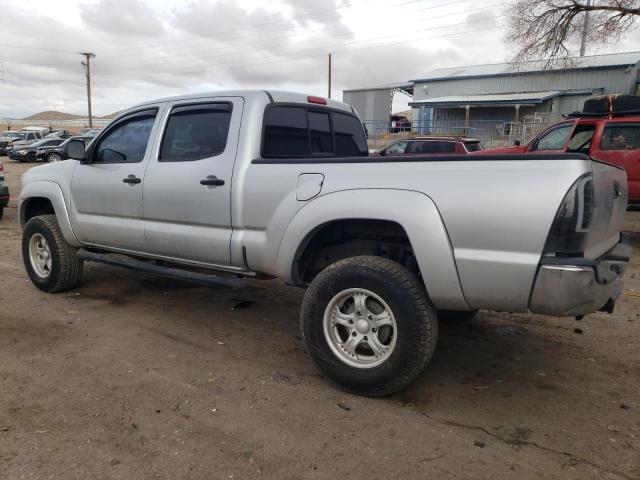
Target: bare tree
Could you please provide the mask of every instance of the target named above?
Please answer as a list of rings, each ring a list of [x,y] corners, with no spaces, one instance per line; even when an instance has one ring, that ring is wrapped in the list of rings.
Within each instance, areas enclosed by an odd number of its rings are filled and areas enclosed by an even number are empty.
[[[559,62],[567,62],[573,50],[580,43],[587,11],[589,16],[587,38],[588,43],[602,45],[616,42],[624,32],[629,31],[640,17],[640,0],[596,0],[592,2],[572,0],[514,0],[507,9],[508,28],[505,40],[517,48],[512,61],[517,64],[527,60],[545,58],[547,68]]]

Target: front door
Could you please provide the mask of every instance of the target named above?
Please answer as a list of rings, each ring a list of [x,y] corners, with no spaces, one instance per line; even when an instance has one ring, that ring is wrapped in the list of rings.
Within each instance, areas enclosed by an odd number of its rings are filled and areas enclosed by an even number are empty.
[[[154,153],[145,178],[143,208],[146,247],[149,252],[179,260],[212,265],[226,266],[230,264],[232,170],[235,161],[244,101],[239,97],[216,97],[196,100],[174,102],[167,106],[160,145]]]
[[[133,113],[110,126],[87,148],[87,161],[76,166],[71,183],[71,194],[72,198],[70,212],[72,224],[77,237],[84,243],[129,251],[140,251],[144,249],[144,230],[142,220],[142,191],[144,180],[144,174],[150,152],[149,141],[155,134],[154,124],[160,108],[156,107]]]

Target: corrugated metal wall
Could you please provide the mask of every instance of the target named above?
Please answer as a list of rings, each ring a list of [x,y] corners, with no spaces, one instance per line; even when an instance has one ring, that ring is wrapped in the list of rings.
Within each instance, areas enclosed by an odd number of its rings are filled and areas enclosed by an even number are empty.
[[[558,72],[551,71],[538,73],[495,77],[456,79],[437,81],[416,82],[414,90],[414,100],[452,95],[475,94],[484,94],[562,90],[603,88],[605,93],[634,93],[638,79],[638,66],[628,69],[625,68]]]
[[[353,106],[358,112],[361,118],[365,122],[388,122],[391,103],[391,89],[385,89],[383,90],[353,91],[348,91],[343,93],[343,101]]]

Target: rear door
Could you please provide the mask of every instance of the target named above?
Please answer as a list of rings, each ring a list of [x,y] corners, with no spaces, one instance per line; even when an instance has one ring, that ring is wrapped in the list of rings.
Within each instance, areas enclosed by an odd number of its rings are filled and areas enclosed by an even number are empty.
[[[629,193],[629,199],[635,203],[640,202],[640,122],[627,122],[614,120],[604,123],[599,141],[592,150],[592,157],[624,168],[627,175]]]
[[[145,248],[148,252],[185,261],[225,266],[230,264],[232,170],[235,161],[244,101],[241,97],[215,97],[202,99],[169,103],[166,113],[160,141],[145,176],[143,209],[145,229]]]

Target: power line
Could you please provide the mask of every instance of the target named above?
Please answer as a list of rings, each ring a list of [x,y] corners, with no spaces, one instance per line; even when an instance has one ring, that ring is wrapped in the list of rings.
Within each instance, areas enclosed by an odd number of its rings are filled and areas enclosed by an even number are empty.
[[[0,43],[0,46],[8,48],[21,49],[34,50],[51,52],[69,54],[75,55],[76,52],[64,50],[47,48],[39,47],[24,45],[20,45],[4,43]]]
[[[152,45],[114,50],[108,50],[102,53],[101,56],[108,57],[119,54],[119,52],[130,52],[140,50],[146,50],[150,48],[156,49],[160,47],[168,45],[175,46],[182,43],[196,41],[200,41],[207,38],[213,38],[224,35],[233,34],[247,30],[253,31],[264,26],[275,25],[288,22],[315,15],[319,13],[328,12],[335,12],[350,7],[346,6],[340,6],[317,10],[292,17],[283,17],[280,19],[239,28],[234,28],[205,35],[201,35],[188,39],[179,40],[160,43],[155,43]],[[432,9],[472,1],[470,0],[455,0],[423,8],[418,10]],[[423,0],[408,0],[397,4],[385,4],[387,8],[391,7],[395,8],[418,2]]]
[[[226,57],[234,57],[246,53],[255,53],[259,55],[260,53],[255,51],[254,45],[257,42],[253,39],[247,42],[233,44],[233,52],[210,56],[205,57],[208,61]],[[436,16],[431,16],[427,18],[419,18],[413,20],[418,22],[425,21],[430,21],[442,18],[472,13],[474,12],[487,10],[501,4],[499,3],[494,5],[490,5],[473,9],[469,9]],[[294,36],[290,33],[282,33],[269,37],[264,37],[260,39],[260,50],[264,50],[279,45],[277,43],[272,45],[265,45],[265,41],[273,40],[290,39]],[[129,65],[136,66],[140,66],[140,57],[139,55],[134,58],[128,59],[126,57],[121,61],[112,62],[111,65],[115,65],[120,67]],[[346,30],[342,33],[331,32],[332,38],[348,36],[352,35],[353,31],[345,27],[337,31]],[[167,64],[167,59],[177,57],[181,57],[184,55],[181,51],[162,55],[162,62]],[[323,28],[308,31],[302,33],[306,35],[318,32],[322,32],[331,33]],[[155,58],[144,59],[142,61],[157,62],[158,58],[156,54]],[[249,49],[239,51],[235,48],[244,46],[250,47]],[[305,43],[317,42],[324,39],[311,40]],[[442,27],[430,27],[433,29],[444,28]],[[377,37],[381,39],[387,37]],[[424,29],[417,31],[424,31]]]
[[[448,29],[454,27],[468,24],[468,22],[461,22],[450,24],[427,28],[410,32],[405,32],[372,38],[357,40],[350,42],[343,42],[340,44],[333,43],[315,47],[299,49],[287,52],[288,55],[312,52],[309,56],[314,56],[313,52],[318,52],[319,55],[325,55],[329,49],[339,53],[346,46],[360,44],[409,35],[412,35],[419,32],[431,32],[435,30]],[[226,63],[220,62],[202,66],[213,66],[215,65],[229,68],[236,67],[241,67],[247,65],[262,65],[266,62],[255,62],[255,59],[246,58],[235,62]],[[140,68],[141,64],[133,65],[124,65],[123,69],[120,63],[111,64],[112,68],[114,65],[121,70],[134,69]],[[163,67],[169,64],[180,65],[185,61],[181,59],[174,61],[163,59],[162,62]],[[209,57],[201,57],[202,60],[209,61],[230,56],[226,55]],[[496,18],[491,18],[486,20],[476,21],[475,24],[480,24],[489,22],[493,22]],[[423,40],[423,38],[399,42],[402,43]],[[450,36],[446,34],[435,37],[427,37],[427,39]],[[374,47],[386,46],[384,45],[375,45]],[[236,54],[231,56],[237,56],[237,52]],[[286,61],[287,59],[281,60]]]
[[[340,52],[345,53],[349,53],[378,48],[383,48],[398,45],[416,42],[421,42],[425,40],[445,38],[484,31],[490,30],[486,28],[477,28],[468,30],[432,36],[422,37],[377,45],[371,45],[358,48],[345,49]],[[326,48],[322,47],[322,53],[309,54],[308,52],[304,57],[298,58],[288,58],[263,62],[233,63],[225,64],[223,63],[214,65],[232,70],[242,68],[249,66],[258,66],[298,61],[316,57],[326,56]],[[173,69],[171,70],[154,70],[154,73],[171,73],[176,71]],[[357,43],[373,41],[378,39],[368,39]],[[203,65],[203,67],[209,67],[213,65]],[[293,53],[300,53],[305,51],[297,51]],[[475,23],[484,23],[483,21]],[[487,21],[494,21],[492,19]],[[444,27],[450,27],[450,25]],[[121,70],[119,73],[123,73]]]

